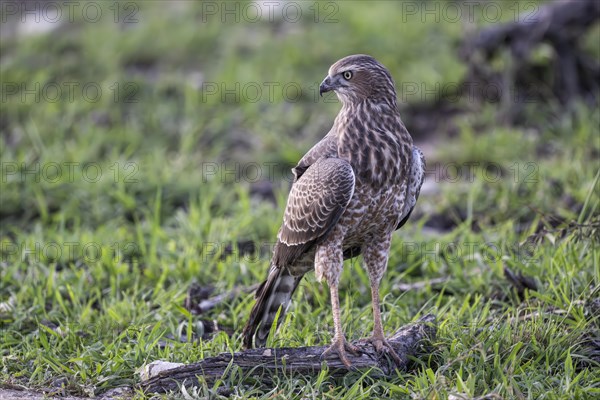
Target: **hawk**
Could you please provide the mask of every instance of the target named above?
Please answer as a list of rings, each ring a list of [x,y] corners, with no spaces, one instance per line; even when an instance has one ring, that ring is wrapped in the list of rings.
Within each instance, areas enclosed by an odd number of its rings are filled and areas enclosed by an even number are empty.
[[[388,70],[370,55],[350,55],[334,63],[320,86],[320,93],[334,91],[342,103],[342,107],[327,135],[303,156],[293,171],[295,177],[289,196],[273,253],[267,278],[256,291],[256,301],[243,332],[244,347],[264,346],[277,314],[280,322],[303,275],[314,268],[318,282],[324,279],[329,285],[334,324],[333,344],[323,353],[324,357],[335,352],[345,365],[351,366],[345,351],[358,354],[358,348],[346,341],[341,325],[338,286],[344,260],[361,254],[370,280],[374,321],[373,335],[368,339],[379,353],[387,353],[399,363],[399,358],[384,337],[379,300],[379,284],[386,270],[393,232],[405,224],[415,206],[424,177],[425,163],[423,153],[415,146],[400,117],[394,83]]]

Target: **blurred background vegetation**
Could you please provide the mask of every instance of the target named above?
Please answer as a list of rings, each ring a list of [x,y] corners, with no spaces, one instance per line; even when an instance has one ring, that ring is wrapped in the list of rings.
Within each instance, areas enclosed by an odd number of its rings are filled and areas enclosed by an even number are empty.
[[[155,358],[188,363],[219,352],[240,350],[239,332],[251,307],[251,295],[239,296],[199,317],[183,305],[191,283],[222,292],[262,281],[268,264],[268,247],[275,239],[290,182],[289,168],[329,130],[340,105],[333,95],[318,97],[318,85],[333,62],[348,54],[367,53],[382,61],[395,79],[404,120],[428,160],[427,180],[410,226],[397,234],[383,291],[387,330],[427,312],[437,312],[441,325],[437,350],[412,373],[400,374],[391,382],[369,382],[366,377],[334,387],[325,382],[299,383],[292,378],[281,385],[283,395],[379,396],[401,394],[433,398],[459,392],[471,397],[494,393],[506,397],[576,392],[586,396],[599,391],[598,359],[583,338],[598,337],[597,319],[589,319],[588,303],[598,296],[599,263],[598,236],[599,113],[597,103],[581,101],[566,105],[554,98],[523,104],[518,124],[502,119],[502,103],[458,94],[451,102],[442,95],[466,80],[469,68],[459,54],[463,42],[483,28],[513,21],[520,13],[540,12],[540,2],[395,2],[385,1],[303,2],[188,1],[76,2],[73,8],[36,1],[2,2],[0,56],[2,93],[0,118],[2,174],[0,197],[0,323],[2,328],[0,376],[5,385],[21,385],[87,396],[138,381],[134,370]],[[296,346],[327,342],[332,334],[327,289],[307,283],[274,345]],[[370,328],[368,281],[356,260],[349,263],[342,279],[345,328],[352,339],[364,336]],[[506,265],[535,278],[537,290],[518,297],[503,276]],[[592,60],[600,61],[600,29],[597,23],[577,40]],[[449,277],[442,286],[402,292],[399,283]],[[535,64],[549,64],[560,55],[544,44],[533,52]],[[507,321],[535,310],[541,313],[519,327]],[[500,54],[492,66],[500,71],[508,68],[511,56]],[[542,316],[549,309],[567,311],[562,322]],[[218,333],[205,336],[205,318],[219,323]],[[252,388],[240,395],[269,395],[268,389]],[[577,380],[579,389],[560,380],[560,374]],[[506,321],[495,333],[487,329],[500,321]],[[507,353],[492,347],[499,342]]]

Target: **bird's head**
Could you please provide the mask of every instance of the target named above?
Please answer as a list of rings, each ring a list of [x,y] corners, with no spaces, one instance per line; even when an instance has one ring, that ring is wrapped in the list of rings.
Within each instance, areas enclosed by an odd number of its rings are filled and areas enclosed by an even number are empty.
[[[395,104],[396,98],[394,83],[390,74],[386,68],[374,58],[367,55],[360,54],[348,56],[339,60],[330,67],[327,76],[320,85],[319,91],[321,95],[326,92],[334,91],[343,104],[351,104],[361,102],[367,99],[375,101],[382,100]]]

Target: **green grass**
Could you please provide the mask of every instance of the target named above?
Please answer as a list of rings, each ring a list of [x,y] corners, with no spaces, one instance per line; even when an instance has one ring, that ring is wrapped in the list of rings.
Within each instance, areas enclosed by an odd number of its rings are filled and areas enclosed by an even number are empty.
[[[218,254],[231,242],[251,240],[266,248],[274,242],[288,190],[287,170],[329,129],[340,105],[331,98],[319,99],[314,91],[330,64],[344,55],[366,51],[380,59],[391,70],[400,91],[406,81],[428,85],[459,82],[466,70],[457,57],[457,45],[464,32],[462,24],[409,18],[399,25],[401,5],[388,2],[338,4],[335,23],[315,23],[308,3],[302,3],[305,17],[297,23],[221,21],[219,17],[203,19],[202,5],[189,2],[166,8],[155,2],[136,2],[136,23],[115,25],[107,4],[103,20],[94,24],[79,17],[47,34],[1,38],[1,83],[46,88],[52,82],[97,83],[103,90],[97,101],[86,101],[80,90],[51,102],[47,95],[8,94],[2,99],[0,153],[2,164],[0,255],[0,382],[39,390],[60,389],[71,395],[98,395],[113,387],[137,385],[139,368],[155,360],[190,362],[242,348],[239,335],[253,303],[251,295],[241,295],[198,317],[182,307],[190,284],[213,285],[217,293],[261,282],[268,266],[268,251],[258,257],[237,252],[223,259]],[[276,388],[242,384],[237,371],[219,384],[233,386],[239,398],[413,398],[442,399],[452,395],[462,398],[591,398],[600,395],[600,322],[592,306],[600,297],[599,197],[600,111],[582,105],[560,118],[546,116],[543,108],[532,106],[536,124],[530,127],[507,127],[496,123],[496,105],[486,105],[477,113],[458,117],[459,134],[452,137],[413,131],[425,150],[428,163],[428,181],[411,222],[395,235],[389,267],[381,288],[384,325],[388,332],[427,313],[436,313],[440,329],[429,354],[415,361],[415,369],[384,380],[365,374],[334,380],[325,372],[316,377],[275,376]],[[296,294],[294,304],[270,346],[299,346],[329,343],[333,326],[328,291],[310,273]],[[342,322],[350,340],[367,336],[373,327],[368,280],[357,259],[347,262],[341,281]],[[272,99],[263,92],[260,100],[206,93],[209,84],[236,86],[270,83],[301,85],[301,97],[276,90]],[[504,266],[533,278],[538,287],[519,296],[503,275]],[[396,284],[425,281],[448,276],[445,284],[401,293]],[[273,183],[275,203],[251,194],[258,180]],[[225,331],[201,340],[200,318],[217,321]],[[200,398],[213,395],[217,387],[203,385],[193,393]],[[330,10],[321,2],[319,19]],[[422,100],[418,95],[404,99],[415,104]],[[249,168],[261,167],[260,179]]]

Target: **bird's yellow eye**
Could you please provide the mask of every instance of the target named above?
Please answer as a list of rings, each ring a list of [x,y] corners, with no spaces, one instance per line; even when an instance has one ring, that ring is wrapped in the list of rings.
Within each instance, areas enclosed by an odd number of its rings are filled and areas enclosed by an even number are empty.
[[[343,72],[343,75],[344,79],[349,80],[352,78],[352,72],[350,71],[347,71]]]

